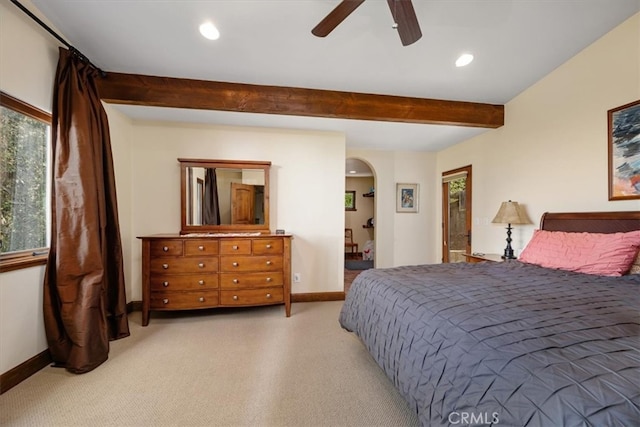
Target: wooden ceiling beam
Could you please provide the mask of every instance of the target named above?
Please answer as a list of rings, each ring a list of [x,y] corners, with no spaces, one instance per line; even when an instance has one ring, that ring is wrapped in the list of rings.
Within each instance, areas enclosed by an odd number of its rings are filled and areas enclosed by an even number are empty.
[[[504,125],[504,105],[499,105],[396,96],[286,87],[255,85],[140,75],[109,72],[106,78],[97,79],[101,99],[108,103],[147,106],[167,107],[300,116],[429,124],[498,128]]]

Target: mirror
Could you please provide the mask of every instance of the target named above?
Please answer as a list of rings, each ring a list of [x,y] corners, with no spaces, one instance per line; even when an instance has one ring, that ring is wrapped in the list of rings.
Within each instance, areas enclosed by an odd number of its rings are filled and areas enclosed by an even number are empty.
[[[269,233],[269,180],[270,162],[193,159],[178,159],[181,166],[181,234],[195,233],[242,232],[260,232]]]

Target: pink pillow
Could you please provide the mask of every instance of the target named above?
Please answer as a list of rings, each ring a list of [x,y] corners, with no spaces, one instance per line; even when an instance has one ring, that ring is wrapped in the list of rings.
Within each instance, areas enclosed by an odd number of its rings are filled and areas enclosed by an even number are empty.
[[[545,267],[606,276],[620,276],[626,274],[630,269],[640,247],[640,230],[631,232],[606,234],[598,233],[578,233],[540,230],[535,230],[532,238],[523,251],[519,260],[526,263],[536,264]]]

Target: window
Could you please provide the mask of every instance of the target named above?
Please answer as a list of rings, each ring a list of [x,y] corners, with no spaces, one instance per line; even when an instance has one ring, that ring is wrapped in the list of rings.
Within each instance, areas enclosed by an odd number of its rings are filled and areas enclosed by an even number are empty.
[[[0,271],[7,271],[46,263],[48,251],[50,215],[49,203],[50,175],[50,133],[51,115],[1,92],[0,93],[0,266]]]

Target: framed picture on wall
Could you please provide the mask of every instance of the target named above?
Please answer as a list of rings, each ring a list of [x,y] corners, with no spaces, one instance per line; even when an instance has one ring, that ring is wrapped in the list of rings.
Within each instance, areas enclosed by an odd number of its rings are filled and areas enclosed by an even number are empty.
[[[418,184],[411,184],[397,183],[396,186],[396,212],[403,213],[418,213]]]
[[[355,191],[345,191],[345,211],[355,211],[356,209],[356,204]]]
[[[608,150],[609,200],[619,200],[640,199],[640,100],[612,109],[608,111]]]

